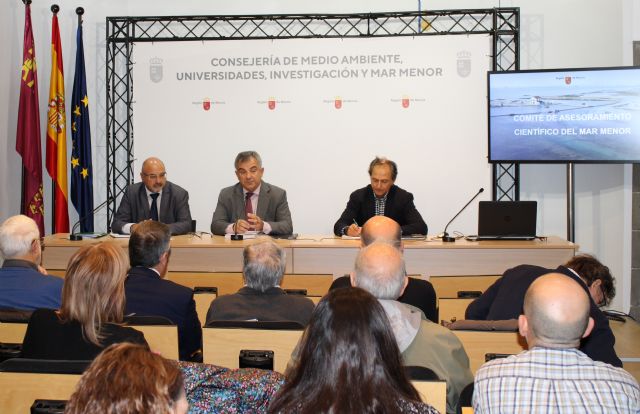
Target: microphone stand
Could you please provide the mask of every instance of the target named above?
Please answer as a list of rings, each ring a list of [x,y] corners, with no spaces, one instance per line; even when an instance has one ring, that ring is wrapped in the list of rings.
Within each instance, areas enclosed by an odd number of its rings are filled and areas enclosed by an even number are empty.
[[[447,233],[447,229],[450,224],[462,213],[471,202],[477,198],[484,190],[484,188],[480,188],[478,191],[462,208],[447,224],[445,227],[442,238],[442,241],[447,243],[456,241],[456,237],[452,237]]]

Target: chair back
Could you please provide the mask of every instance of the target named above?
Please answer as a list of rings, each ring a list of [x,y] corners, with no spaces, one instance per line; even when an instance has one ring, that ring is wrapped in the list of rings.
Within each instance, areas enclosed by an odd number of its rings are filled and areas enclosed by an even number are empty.
[[[178,335],[177,326],[167,318],[159,316],[140,316],[134,315],[125,317],[125,322],[131,327],[142,332],[151,350],[157,352],[165,358],[179,360]]]

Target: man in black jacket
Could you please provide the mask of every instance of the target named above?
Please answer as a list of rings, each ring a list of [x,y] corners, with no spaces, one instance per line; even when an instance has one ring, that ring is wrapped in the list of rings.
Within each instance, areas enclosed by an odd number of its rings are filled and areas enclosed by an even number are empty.
[[[419,234],[426,235],[428,228],[422,217],[415,207],[412,194],[394,185],[398,171],[396,163],[385,158],[376,157],[370,164],[368,172],[372,184],[353,192],[343,213],[334,226],[334,235],[360,236],[361,230],[361,225],[374,216],[386,216],[396,221],[401,227],[403,235]]]
[[[436,302],[436,293],[431,283],[421,279],[410,277],[408,280],[408,284],[403,293],[397,300],[400,302],[414,306],[422,310],[426,317],[434,323],[438,323],[438,318]],[[377,241],[383,241],[394,246],[401,251],[403,251],[403,247],[400,227],[397,222],[387,217],[381,216],[374,216],[367,221],[362,228],[361,237],[361,242],[362,248]],[[337,288],[348,287],[352,285],[348,274],[335,280],[329,290]]]
[[[534,280],[547,273],[561,273],[575,280],[589,293],[590,301],[590,317],[594,319],[595,325],[590,335],[582,340],[580,350],[594,360],[605,362],[618,367],[623,366],[614,349],[615,338],[610,328],[607,318],[598,306],[604,306],[615,296],[614,280],[607,267],[590,255],[578,255],[556,269],[549,269],[532,265],[520,265],[508,270],[477,299],[468,306],[465,315],[465,319],[478,320],[496,320],[517,319],[522,313],[525,293]]]

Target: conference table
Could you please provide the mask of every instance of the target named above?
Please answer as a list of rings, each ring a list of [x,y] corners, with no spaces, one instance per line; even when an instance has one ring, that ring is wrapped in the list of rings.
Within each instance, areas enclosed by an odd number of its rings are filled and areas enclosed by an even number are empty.
[[[433,237],[404,240],[404,254],[408,273],[427,276],[500,275],[508,268],[524,263],[553,268],[565,262],[577,252],[578,245],[554,236],[540,240],[524,241],[469,241],[460,239],[453,243],[445,243]],[[361,241],[332,236],[312,235],[301,235],[296,240],[274,239],[286,252],[286,274],[321,274],[342,275],[351,270]],[[214,236],[205,233],[175,236],[171,238],[171,257],[169,265],[169,272],[204,272],[208,273],[241,272],[243,248],[253,240],[232,241],[222,236]],[[82,245],[104,241],[112,241],[126,247],[128,243],[128,238],[113,237],[109,235],[97,239],[69,240],[68,234],[54,234],[44,238],[43,266],[50,270],[64,270],[72,254]]]

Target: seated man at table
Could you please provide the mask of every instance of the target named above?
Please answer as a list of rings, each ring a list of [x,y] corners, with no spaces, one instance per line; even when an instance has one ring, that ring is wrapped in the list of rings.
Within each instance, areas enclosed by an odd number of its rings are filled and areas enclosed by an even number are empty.
[[[532,413],[587,413],[591,412],[608,413],[640,413],[640,390],[635,379],[624,370],[602,362],[596,362],[577,349],[582,338],[588,336],[594,325],[593,319],[589,317],[591,299],[579,281],[559,273],[551,273],[538,278],[529,286],[524,299],[524,314],[519,316],[518,322],[520,334],[526,338],[529,350],[503,359],[495,359],[485,364],[477,371],[474,385],[473,404],[475,414],[495,412]]]
[[[39,308],[58,309],[61,303],[61,295],[63,283],[63,279],[53,276],[49,276],[44,268],[40,266],[42,251],[39,228],[34,220],[24,215],[17,215],[9,218],[0,226],[0,253],[4,260],[0,272],[0,309],[34,310]]]
[[[622,364],[614,349],[615,339],[606,317],[599,307],[607,304],[615,295],[614,280],[608,268],[591,255],[577,255],[572,258],[564,265],[560,266],[554,270],[532,265],[522,265],[509,269],[478,298],[468,305],[464,318],[474,320],[499,320],[516,319],[522,312],[525,294],[530,285],[539,277],[545,274],[553,272],[563,274],[575,280],[589,294],[590,308],[590,316],[595,322],[594,328],[590,335],[581,341],[580,350],[594,360],[608,363],[621,368]]]
[[[375,215],[383,215],[391,218],[400,224],[403,235],[419,234],[426,235],[428,228],[422,217],[415,207],[412,194],[395,185],[398,169],[396,163],[385,158],[376,157],[370,164],[368,172],[370,177],[370,185],[355,191],[351,194],[345,210],[334,226],[334,235],[360,236],[361,230],[359,226]]]
[[[206,320],[207,324],[215,320],[245,321],[249,320],[266,321],[295,321],[306,327],[314,308],[313,302],[304,296],[287,294],[280,286],[284,274],[286,262],[286,255],[284,250],[269,238],[263,236],[244,248],[243,255],[243,279],[245,286],[234,294],[220,296],[213,300],[208,311]]]
[[[437,309],[436,302],[437,302],[435,290],[430,282],[425,280],[409,277],[407,285],[403,293],[397,300],[400,302],[414,306],[422,310],[426,317],[433,322],[438,323]],[[383,216],[373,216],[363,225],[361,235],[361,247],[365,247],[376,241],[382,241],[390,244],[396,247],[403,253],[403,243],[401,239],[401,232],[399,224],[390,218]],[[348,275],[337,278],[332,284],[330,289],[342,288],[351,286],[350,277]]]
[[[128,250],[131,268],[125,281],[125,290],[126,304],[125,313],[140,316],[160,316],[171,320],[178,327],[179,354],[181,360],[191,360],[198,359],[202,344],[202,331],[196,310],[193,291],[189,288],[164,279],[167,272],[171,253],[169,227],[165,224],[155,221],[144,221],[134,229],[129,240]]]
[[[360,250],[356,259],[354,270],[351,274],[352,285],[366,290],[378,299],[388,316],[405,365],[412,366],[423,366],[429,368],[437,374],[439,378],[447,382],[447,413],[454,413],[462,389],[473,381],[467,354],[461,342],[453,332],[442,326],[425,319],[421,311],[413,306],[398,302],[397,298],[402,294],[408,283],[404,260],[400,251],[389,243],[375,242]]]
[[[159,221],[168,225],[172,234],[177,235],[188,233],[192,228],[192,222],[189,205],[189,193],[181,187],[167,180],[165,166],[159,158],[151,157],[143,162],[140,175],[142,182],[130,185],[123,195],[112,224],[112,232],[117,233],[130,234],[137,224],[146,220],[152,220]]]
[[[240,234],[250,231],[273,235],[285,235],[292,234],[293,230],[291,216],[287,200],[286,191],[278,187],[262,181],[264,170],[260,155],[254,151],[246,151],[238,154],[234,161],[235,171],[239,183],[221,190],[213,216],[211,226],[212,233],[217,235],[234,234]]]

